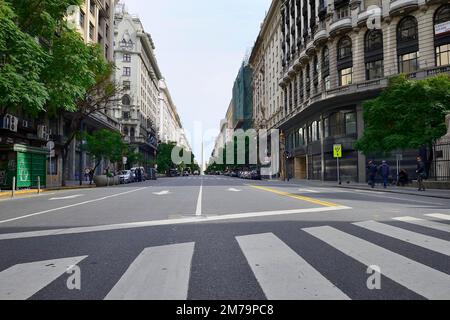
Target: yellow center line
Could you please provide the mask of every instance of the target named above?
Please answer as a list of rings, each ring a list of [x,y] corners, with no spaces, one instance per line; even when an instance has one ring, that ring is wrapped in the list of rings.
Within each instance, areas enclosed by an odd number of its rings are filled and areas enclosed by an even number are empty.
[[[323,201],[308,197],[298,195],[287,192],[285,192],[270,188],[266,187],[251,185],[248,186],[261,190],[284,196],[311,203],[321,205],[327,207],[340,207],[342,206],[334,203]]]

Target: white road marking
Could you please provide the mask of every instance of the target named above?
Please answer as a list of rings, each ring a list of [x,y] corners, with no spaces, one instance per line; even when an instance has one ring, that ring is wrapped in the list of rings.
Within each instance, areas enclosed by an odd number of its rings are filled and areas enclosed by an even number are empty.
[[[25,300],[31,297],[69,270],[73,266],[84,260],[88,256],[82,256],[78,257],[75,257],[51,260],[34,262],[21,264],[16,265],[0,273],[0,300]]]
[[[194,252],[195,243],[185,243],[149,248],[145,249],[130,266],[122,277],[105,298],[105,300],[186,300],[187,298],[192,257]]]
[[[417,233],[392,226],[374,221],[368,221],[364,222],[354,223],[354,225],[358,226],[377,233],[381,234],[418,246],[449,256],[450,256],[450,242],[444,240],[429,236]]]
[[[428,220],[421,219],[413,217],[407,217],[409,216],[405,217],[401,217],[393,218],[393,220],[399,221],[412,224],[429,228],[437,230],[446,232],[450,232],[450,225],[442,223],[440,223]]]
[[[175,219],[159,220],[130,223],[83,227],[63,229],[59,229],[18,233],[0,234],[0,240],[7,240],[28,238],[48,236],[65,235],[87,233],[103,231],[121,230],[128,229],[141,228],[154,226],[173,225],[195,223],[199,223],[219,221],[230,220],[238,220],[242,219],[277,216],[313,213],[319,213],[346,210],[352,209],[349,207],[340,206],[338,207],[325,207],[293,210],[273,211],[232,214],[228,214],[213,216],[209,216]]]
[[[266,296],[270,300],[347,300],[350,298],[330,282],[288,246],[273,234],[264,234],[236,237],[241,249]]]
[[[80,195],[75,195],[63,197],[60,197],[50,198],[49,201],[64,200],[73,199],[78,198],[83,196],[82,194]]]
[[[383,275],[426,298],[430,299],[445,300],[450,299],[450,277],[449,275],[419,263],[354,236],[345,233],[329,226],[324,227],[308,228],[302,230],[321,240],[352,258],[367,266],[375,265],[379,266]]]
[[[242,190],[234,188],[229,188],[228,191],[233,192],[241,192]]]
[[[445,220],[450,221],[450,215],[442,214],[426,214],[426,216],[439,219],[441,220]]]
[[[27,218],[44,214],[58,211],[70,208],[84,205],[101,201],[120,196],[132,193],[146,189],[148,188],[146,187],[145,187],[133,190],[112,195],[111,196],[107,196],[100,198],[82,202],[66,206],[51,209],[18,217],[0,221],[0,224],[4,224],[10,222],[20,220]]]
[[[203,181],[202,179],[201,183],[198,197],[196,209],[196,216],[201,216],[202,214],[202,201],[203,185]]]
[[[306,193],[318,193],[320,192],[315,190],[309,189],[298,189],[299,192]]]
[[[171,194],[170,191],[166,190],[159,192],[155,192],[152,194],[156,195],[160,195],[159,196]]]

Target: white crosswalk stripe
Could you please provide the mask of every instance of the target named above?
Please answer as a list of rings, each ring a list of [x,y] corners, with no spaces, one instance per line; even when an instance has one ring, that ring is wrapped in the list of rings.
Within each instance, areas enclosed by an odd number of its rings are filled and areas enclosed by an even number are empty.
[[[450,215],[442,214],[426,214],[426,216],[439,219],[441,220],[445,220],[450,221]]]
[[[406,223],[412,224],[437,230],[446,232],[450,232],[450,225],[432,221],[413,217],[406,216],[404,217],[399,217],[393,218],[393,220],[400,221]]]
[[[368,221],[364,222],[354,223],[354,225],[364,228],[368,230],[382,234],[390,237],[422,247],[445,255],[450,256],[450,242],[429,236],[417,233],[392,226],[374,221]]]
[[[241,252],[262,291],[269,300],[327,300],[331,299],[348,300],[356,294],[351,288],[336,286],[334,276],[326,277],[299,252],[295,251],[274,233],[241,235],[235,237]],[[192,261],[196,246],[194,242],[150,247],[143,250],[129,265],[125,265],[119,280],[111,285],[111,289],[104,299],[108,300],[187,300],[192,273],[199,270],[192,270]],[[367,266],[379,266],[383,275],[407,289],[429,299],[450,299],[450,274],[403,256],[401,252],[394,252],[363,239],[329,226],[298,229],[298,233],[305,232],[314,237],[318,245],[331,246],[336,253],[342,252],[354,263],[361,263]],[[15,299],[29,299],[66,273],[70,267],[78,264],[88,256],[81,256],[17,264],[0,272],[0,300]],[[353,223],[359,227],[391,238],[395,241],[400,240],[445,255],[450,256],[450,242],[375,221]],[[449,226],[443,223],[412,217],[398,217],[393,220],[441,231],[449,232]],[[203,263],[209,263],[209,257],[202,257]]]
[[[149,248],[145,249],[131,265],[116,285],[105,298],[105,300],[186,300],[187,296],[191,265],[191,262],[194,250],[194,243],[185,243]]]
[[[81,256],[79,257],[75,257],[26,263],[16,265],[4,271],[0,272],[0,300],[26,300],[48,285],[87,257],[88,256]]]
[[[258,235],[243,236],[236,238],[247,260],[267,298],[271,300],[301,300],[306,299],[335,300],[350,299],[346,295],[337,288],[283,242],[273,234],[262,234]]]
[[[383,275],[424,297],[430,299],[450,299],[450,276],[444,273],[383,248],[364,240],[328,226],[323,227],[307,228],[302,230],[321,240],[350,257],[368,266],[372,266],[376,265],[380,268]]]

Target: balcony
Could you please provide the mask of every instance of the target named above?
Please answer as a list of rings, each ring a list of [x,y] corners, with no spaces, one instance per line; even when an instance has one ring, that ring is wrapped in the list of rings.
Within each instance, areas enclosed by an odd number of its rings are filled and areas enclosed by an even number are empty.
[[[306,109],[311,110],[310,107],[313,105],[330,103],[331,105],[335,101],[354,101],[354,99],[365,99],[360,97],[365,95],[368,97],[373,96],[374,92],[380,91],[386,88],[389,82],[389,77],[360,82],[345,86],[333,88],[329,90],[318,92],[306,97],[306,101],[303,105],[303,107],[295,110],[284,118],[279,120],[275,125],[278,128],[282,127],[295,120],[294,118]],[[445,73],[450,75],[450,65],[439,67],[434,67],[423,69],[413,73],[407,74],[408,79],[415,80],[420,80],[440,74]]]
[[[339,18],[337,17],[333,18],[333,21],[330,26],[330,35],[334,35],[340,32],[343,32],[348,31],[352,29],[352,21],[350,16],[344,16],[346,17]]]
[[[315,31],[313,41],[315,46],[317,46],[326,41],[328,37],[328,33],[326,29],[326,25],[324,21],[321,21],[318,25],[316,32]]]
[[[406,10],[417,9],[418,5],[418,0],[391,0],[390,3],[390,14],[394,15],[397,14],[401,14],[405,12]]]

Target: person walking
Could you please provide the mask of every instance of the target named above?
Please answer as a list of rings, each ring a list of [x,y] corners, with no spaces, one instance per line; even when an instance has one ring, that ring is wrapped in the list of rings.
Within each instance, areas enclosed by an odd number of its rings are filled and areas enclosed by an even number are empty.
[[[425,165],[421,157],[419,155],[417,158],[417,171],[416,169],[417,179],[419,187],[418,191],[426,191],[424,184],[424,181],[426,177],[426,170]]]
[[[372,160],[370,160],[367,167],[369,178],[369,185],[373,188],[375,188],[375,181],[376,175],[378,171],[378,169],[377,167]]]
[[[382,164],[379,169],[380,174],[383,180],[384,188],[386,189],[388,185],[388,181],[390,173],[390,168],[386,161],[384,160],[383,159]]]
[[[85,171],[85,181],[87,182],[89,181],[89,177],[90,169],[87,167],[86,166],[84,173]]]
[[[92,185],[94,176],[94,168],[91,168],[89,171],[89,184]]]

